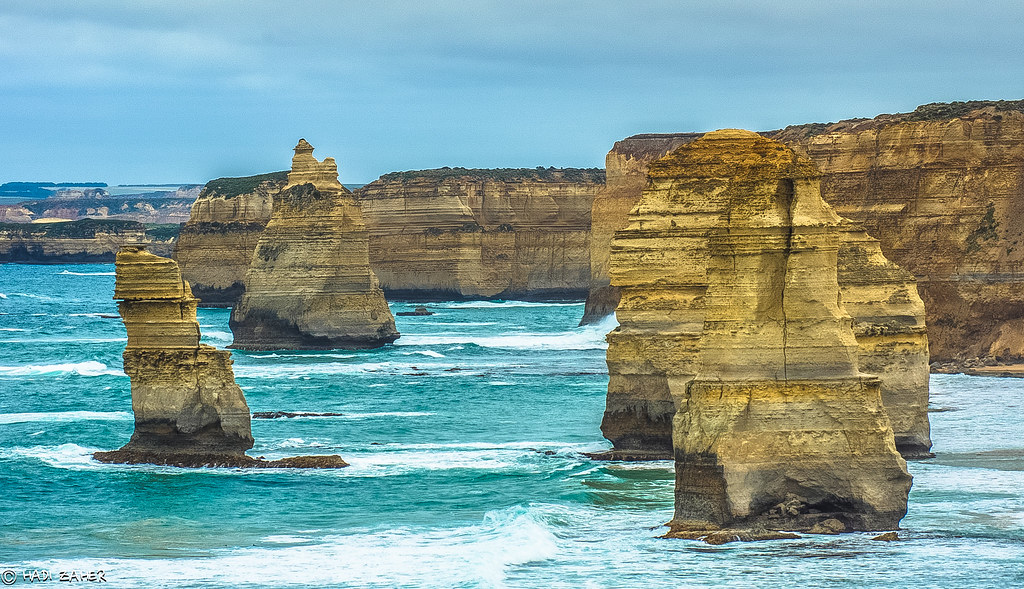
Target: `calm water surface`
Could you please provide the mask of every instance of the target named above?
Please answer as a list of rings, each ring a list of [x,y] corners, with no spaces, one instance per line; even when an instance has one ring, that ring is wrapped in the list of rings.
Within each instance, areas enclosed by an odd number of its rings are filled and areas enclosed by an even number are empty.
[[[579,453],[608,448],[598,429],[607,385],[603,336],[615,323],[577,329],[582,304],[439,303],[431,317],[397,317],[402,337],[393,346],[373,351],[234,353],[236,375],[252,410],[340,412],[342,417],[253,420],[254,454],[273,458],[298,454],[339,453],[353,465],[340,471],[259,471],[102,465],[89,459],[92,452],[124,445],[132,433],[129,381],[120,369],[125,333],[120,320],[100,317],[115,313],[113,265],[0,266],[0,569],[58,571],[105,571],[107,586],[224,587],[332,586],[421,587],[1021,587],[1024,582],[1024,380],[933,375],[931,415],[937,458],[909,464],[915,479],[902,543],[881,543],[861,534],[720,546],[658,539],[672,513],[672,463],[619,464],[590,462]],[[199,310],[205,342],[222,348],[231,342],[226,310]],[[414,305],[394,304],[392,310],[410,310]]]

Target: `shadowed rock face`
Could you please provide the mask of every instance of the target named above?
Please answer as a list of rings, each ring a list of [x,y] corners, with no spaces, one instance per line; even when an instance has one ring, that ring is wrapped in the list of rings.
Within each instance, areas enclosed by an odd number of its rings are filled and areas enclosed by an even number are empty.
[[[360,207],[350,192],[338,182],[336,165],[332,157],[318,163],[308,143],[301,141],[295,149],[292,172],[284,189],[275,195],[272,216],[261,236],[245,278],[245,293],[232,312],[230,323],[234,336],[233,348],[254,350],[295,349],[369,348],[382,346],[398,338],[393,317],[368,260],[368,239]]]
[[[242,392],[234,381],[230,353],[199,343],[200,333],[196,315],[196,301],[187,282],[182,279],[176,263],[135,248],[126,248],[117,254],[115,296],[129,337],[124,356],[124,369],[131,379],[132,405],[135,416],[135,430],[131,440],[118,452],[138,457],[141,462],[172,462],[176,460],[206,460],[229,456],[244,456],[244,452],[253,446],[249,410]]]
[[[649,166],[651,184],[612,244],[610,282],[623,292],[617,312],[620,327],[609,335],[609,407],[603,430],[615,430],[614,408],[633,416],[626,426],[647,425],[621,438],[644,452],[658,449],[642,446],[655,438],[664,445],[661,423],[670,419],[677,474],[674,531],[680,533],[736,526],[807,530],[827,519],[838,519],[846,529],[894,528],[905,513],[910,482],[883,405],[879,379],[858,371],[860,350],[851,319],[841,304],[838,278],[841,235],[848,227],[818,195],[819,174],[811,162],[799,159],[784,145],[741,130],[713,132]]]

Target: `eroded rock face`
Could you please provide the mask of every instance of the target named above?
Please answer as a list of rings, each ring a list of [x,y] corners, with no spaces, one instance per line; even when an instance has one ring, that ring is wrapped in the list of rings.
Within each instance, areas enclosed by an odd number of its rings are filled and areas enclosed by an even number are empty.
[[[132,405],[135,416],[135,432],[119,453],[152,458],[138,461],[170,462],[182,458],[213,460],[227,456],[243,456],[245,451],[253,446],[249,409],[241,389],[234,382],[230,353],[199,343],[200,333],[196,315],[196,300],[174,261],[151,254],[139,248],[126,248],[117,254],[115,299],[121,299],[119,310],[129,336],[124,355],[124,369],[131,379]]]
[[[1024,101],[927,104],[910,113],[839,122],[831,125],[804,125],[777,131],[774,135],[814,161],[823,172],[822,195],[840,214],[862,223],[871,235],[879,239],[886,256],[917,277],[927,312],[931,355],[933,362],[987,356],[1013,360],[1024,356],[1021,338],[1005,338],[1006,333],[1015,333],[1024,313],[1024,226],[1019,222],[1024,215]]]
[[[193,292],[203,306],[231,306],[239,300],[244,290],[245,275],[260,237],[272,213],[273,197],[287,183],[287,171],[240,178],[221,178],[206,183],[192,207],[190,218],[182,229],[174,250],[174,258],[178,263],[185,278],[192,286]]]
[[[859,372],[860,349],[851,320],[841,303],[838,277],[841,234],[849,228],[818,195],[818,170],[780,143],[743,131],[727,130],[709,134],[649,166],[651,182],[625,228],[615,235],[610,262],[611,283],[623,293],[616,313],[621,327],[609,334],[609,401],[603,431],[621,435],[623,450],[641,454],[664,451],[664,423],[670,420],[677,473],[677,497],[673,533],[684,534],[737,526],[773,529],[810,529],[828,518],[840,521],[849,529],[885,529],[894,527],[905,513],[910,481],[882,403],[879,378]]]
[[[621,327],[608,335],[609,393],[601,431],[614,445],[613,452],[596,457],[632,460],[665,459],[672,457],[672,417],[676,409],[670,391],[672,383],[687,382],[695,373],[694,363],[703,330],[709,235],[726,211],[724,201],[706,198],[682,198],[690,189],[679,183],[678,170],[659,160],[649,165],[650,184],[630,217],[629,226],[617,233],[611,247],[611,284],[626,289],[616,312]],[[845,221],[840,232],[839,279],[847,312],[856,319],[855,330],[862,370],[880,376],[884,402],[889,414],[899,450],[908,458],[926,457],[931,446],[927,416],[928,390],[928,349],[923,307],[912,277],[883,257],[876,242],[855,225]],[[717,138],[714,145],[721,149],[746,145]]]
[[[234,336],[233,348],[260,350],[284,349],[374,348],[398,339],[394,319],[368,261],[368,237],[359,205],[351,193],[338,182],[336,164],[330,157],[319,163],[311,154],[312,148],[303,140],[296,146],[292,172],[284,189],[275,195],[272,216],[260,238],[245,278],[245,293],[232,312],[230,323]]]
[[[355,191],[364,211],[370,238],[370,261],[389,297],[435,300],[474,298],[513,298],[520,299],[575,298],[585,294],[589,280],[589,245],[591,201],[603,184],[604,175],[601,170],[557,169],[510,169],[474,170],[457,168],[391,173]]]

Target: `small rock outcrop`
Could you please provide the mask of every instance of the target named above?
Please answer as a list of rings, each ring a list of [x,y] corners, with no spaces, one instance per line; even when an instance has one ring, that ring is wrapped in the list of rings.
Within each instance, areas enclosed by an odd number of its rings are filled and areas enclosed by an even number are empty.
[[[245,292],[231,314],[230,324],[234,337],[233,348],[254,350],[299,349],[372,348],[390,343],[399,337],[394,320],[368,258],[368,237],[359,203],[338,180],[337,165],[332,157],[319,162],[312,155],[313,147],[303,139],[296,147],[287,185],[274,196],[273,213],[260,238],[245,278]]]
[[[676,462],[676,512],[670,535],[695,537],[722,530],[820,530],[825,520],[837,520],[848,530],[893,529],[905,513],[911,479],[899,454],[882,399],[880,379],[859,371],[860,346],[840,297],[839,252],[846,223],[820,198],[816,167],[782,144],[745,131],[727,130],[708,134],[650,165],[651,184],[611,246],[611,284],[622,288],[617,312],[620,327],[608,335],[609,396],[603,431],[619,436],[625,452],[662,453],[669,443]],[[671,443],[663,437],[666,419],[671,423]]]
[[[272,461],[249,457],[244,453],[254,445],[250,424],[250,412],[243,393],[234,381],[231,353],[200,343],[200,331],[196,316],[196,300],[174,261],[148,253],[141,247],[126,247],[117,254],[114,299],[120,299],[119,311],[126,328],[128,340],[124,355],[124,369],[131,380],[132,407],[135,417],[135,430],[129,442],[119,450],[94,453],[97,461],[113,463],[150,463],[189,467],[208,466],[256,467],[334,468],[347,465],[339,456],[295,457]]]

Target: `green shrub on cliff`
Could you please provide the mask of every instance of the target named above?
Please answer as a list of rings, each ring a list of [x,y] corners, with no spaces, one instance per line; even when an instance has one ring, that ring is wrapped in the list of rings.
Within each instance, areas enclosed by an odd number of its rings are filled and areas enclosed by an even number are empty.
[[[536,168],[469,169],[460,167],[445,167],[437,169],[392,172],[381,176],[377,182],[405,181],[416,179],[444,180],[449,179],[468,179],[480,181],[514,182],[525,181],[569,182],[578,183],[586,182],[605,183],[605,170],[600,168],[545,168],[540,166]]]
[[[232,198],[240,195],[254,192],[260,184],[267,181],[283,185],[287,180],[288,171],[275,172],[245,177],[220,178],[209,181],[202,190],[201,196],[218,196],[226,198]]]
[[[77,221],[46,223],[0,223],[0,232],[4,232],[10,235],[31,236],[35,238],[92,239],[99,233],[144,232],[146,228],[144,224],[135,221],[100,219],[83,219]]]

